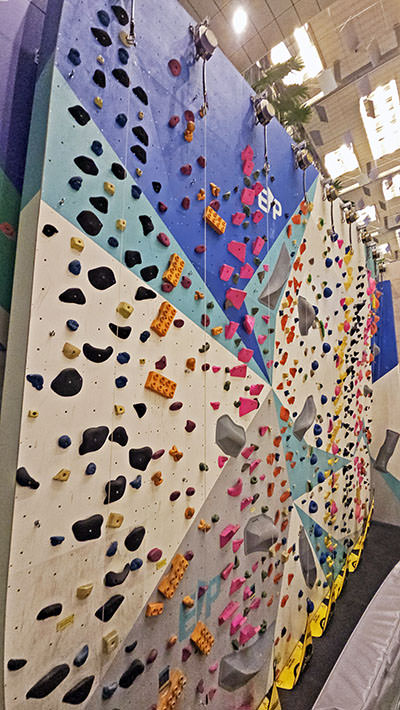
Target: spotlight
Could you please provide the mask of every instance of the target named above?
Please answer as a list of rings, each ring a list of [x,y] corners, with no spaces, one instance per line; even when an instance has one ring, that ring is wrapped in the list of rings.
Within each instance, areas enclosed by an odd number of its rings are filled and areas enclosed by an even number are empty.
[[[268,125],[272,119],[275,115],[275,110],[271,103],[264,96],[260,96],[253,99],[256,122],[264,126]]]
[[[293,145],[292,147],[295,154],[295,158],[297,165],[300,169],[304,171],[313,164],[313,157],[311,153],[304,142],[303,142],[295,146]]]
[[[209,21],[207,17],[202,22],[196,25],[195,27],[191,26],[189,28],[193,36],[196,50],[195,61],[201,58],[205,61],[209,60],[218,45],[218,41],[214,33],[209,27]]]
[[[243,32],[247,25],[248,20],[248,16],[246,11],[242,7],[238,7],[235,12],[232,20],[233,28],[236,34]]]

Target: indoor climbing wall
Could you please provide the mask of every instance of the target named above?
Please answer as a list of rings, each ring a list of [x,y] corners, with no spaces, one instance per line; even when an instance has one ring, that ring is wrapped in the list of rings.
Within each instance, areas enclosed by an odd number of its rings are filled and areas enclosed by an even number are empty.
[[[18,408],[10,383],[4,412],[17,464],[5,635],[5,707],[50,710],[70,704],[97,710],[111,698],[117,708],[193,708],[211,704],[218,708],[255,710],[266,696],[275,707],[275,681],[281,684],[293,653],[306,646],[304,635],[344,567],[348,555],[363,531],[371,504],[369,444],[371,364],[370,338],[375,325],[376,285],[365,267],[363,246],[344,222],[338,201],[330,208],[315,168],[297,169],[290,139],[275,119],[267,128],[268,170],[264,169],[264,130],[255,124],[249,87],[218,49],[207,65],[208,112],[202,111],[202,63],[195,62],[189,16],[176,2],[136,1],[137,47],[126,46],[127,4],[96,0],[65,0],[59,7],[56,51],[43,64],[37,88],[17,261],[16,281],[25,297],[26,332],[16,334],[8,374],[25,381]]]

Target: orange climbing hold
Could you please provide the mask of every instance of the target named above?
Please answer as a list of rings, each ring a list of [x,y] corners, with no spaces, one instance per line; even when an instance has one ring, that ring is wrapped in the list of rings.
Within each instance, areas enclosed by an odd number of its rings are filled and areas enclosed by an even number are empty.
[[[282,420],[287,422],[289,418],[290,413],[289,412],[285,407],[281,406],[280,413],[280,417]]]
[[[157,393],[167,398],[173,398],[175,393],[176,387],[176,383],[164,376],[159,373],[152,371],[148,373],[147,379],[145,384],[145,388]]]
[[[190,637],[191,641],[193,642],[200,652],[206,655],[210,653],[212,646],[214,643],[214,638],[213,636],[207,627],[202,621],[198,621]]]
[[[204,213],[203,218],[209,226],[211,226],[217,234],[221,235],[224,234],[226,227],[226,221],[221,217],[218,214],[209,204]]]
[[[292,222],[297,225],[299,225],[301,222],[301,216],[298,214],[296,214],[292,216]]]
[[[161,337],[165,336],[176,314],[176,309],[168,302],[164,301],[161,305],[157,316],[150,325],[151,329],[157,333]]]
[[[189,564],[185,557],[178,552],[173,558],[171,562],[171,569],[163,578],[158,585],[158,589],[161,594],[168,599],[172,598]]]
[[[174,287],[178,285],[185,263],[183,259],[177,254],[173,253],[170,257],[169,265],[163,275],[163,280],[168,282]]]

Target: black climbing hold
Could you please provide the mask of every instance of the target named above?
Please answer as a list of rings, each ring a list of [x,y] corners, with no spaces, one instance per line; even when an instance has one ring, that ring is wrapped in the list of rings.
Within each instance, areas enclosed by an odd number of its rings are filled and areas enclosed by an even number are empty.
[[[137,86],[132,89],[133,92],[139,99],[144,105],[148,105],[148,98],[146,92],[139,86]]]
[[[162,187],[160,182],[154,181],[152,183],[153,190],[158,194],[160,192],[161,188]]]
[[[50,237],[57,233],[58,233],[58,229],[52,225],[51,224],[47,224],[43,226],[42,232],[45,236]]]
[[[157,294],[153,291],[144,287],[140,286],[137,290],[135,296],[135,300],[140,301],[149,299],[153,299],[157,297]],[[142,275],[145,281],[149,280],[150,279],[146,278]],[[141,272],[141,274],[143,273],[142,272],[146,270],[144,268]],[[158,273],[158,268],[157,271]]]
[[[125,545],[127,549],[131,552],[136,551],[140,546],[142,542],[145,535],[145,528],[142,526],[138,526],[129,533],[125,539]]]
[[[88,271],[88,277],[89,281],[93,287],[100,290],[104,290],[110,287],[116,283],[115,275],[111,268],[105,266],[101,266],[92,269]]]
[[[147,155],[145,150],[140,145],[136,144],[130,148],[131,151],[143,165],[147,163]]]
[[[43,376],[39,374],[28,374],[26,377],[27,381],[31,383],[33,387],[39,391],[43,389],[44,381]]]
[[[24,487],[28,487],[32,489],[37,489],[40,485],[40,483],[31,477],[25,467],[21,467],[17,469],[16,480],[19,485]]]
[[[122,571],[118,573],[111,571],[106,574],[104,578],[104,585],[108,587],[113,587],[122,584],[128,576],[130,569],[130,565],[128,562],[124,567]]]
[[[130,665],[126,671],[121,675],[119,682],[120,687],[125,688],[130,687],[135,680],[139,675],[143,673],[145,667],[143,663],[139,659],[135,659]]]
[[[103,523],[103,516],[99,514],[94,515],[89,517],[89,518],[77,521],[72,525],[72,530],[76,540],[83,542],[85,541],[99,538],[101,535],[101,527]]]
[[[128,75],[126,71],[124,69],[120,68],[116,68],[111,71],[115,79],[125,87],[128,88],[130,84],[130,80]]]
[[[89,360],[96,363],[100,363],[104,362],[109,359],[113,352],[113,347],[109,346],[104,349],[96,348],[88,343],[85,343],[82,349],[84,356]]]
[[[51,693],[66,677],[70,671],[68,664],[61,664],[52,668],[52,669],[35,684],[30,689],[26,694],[27,699],[31,698],[40,699],[45,697]]]
[[[97,140],[93,140],[91,145],[91,149],[97,156],[101,156],[103,153],[103,148],[101,142]]]
[[[142,193],[142,191],[140,187],[136,185],[132,185],[131,190],[132,197],[135,199],[139,199],[139,198]]]
[[[87,644],[82,647],[82,648],[76,655],[73,661],[73,664],[77,667],[81,667],[86,661],[88,657],[89,653],[89,648]]]
[[[103,196],[99,196],[97,197],[91,197],[89,198],[89,202],[91,203],[94,208],[103,213],[106,214],[108,213],[108,199]]]
[[[73,64],[76,66],[79,66],[81,62],[80,51],[75,48],[70,48],[68,55],[68,58],[71,62]]]
[[[71,303],[79,305],[83,305],[87,302],[84,294],[80,288],[69,288],[59,295],[59,300],[66,303]]]
[[[137,640],[135,640],[135,641],[125,647],[125,651],[126,653],[130,653],[136,648],[137,644]]]
[[[127,50],[125,48],[121,47],[118,50],[118,56],[121,63],[125,65],[128,63],[129,59],[129,54]]]
[[[36,620],[43,620],[54,616],[58,616],[62,610],[62,603],[55,603],[50,605],[49,605],[40,610],[40,611],[37,615]]]
[[[144,128],[141,126],[136,126],[132,128],[132,130],[133,134],[146,146],[148,146],[149,142],[148,135]],[[161,184],[153,182],[152,184],[155,191],[155,192],[159,192],[161,188]],[[155,186],[155,184],[159,186],[157,190],[154,186]]]
[[[121,25],[127,25],[129,21],[129,17],[125,9],[122,7],[118,5],[112,5],[111,8],[113,11],[118,21]]]
[[[68,110],[73,117],[79,125],[84,126],[91,120],[89,114],[83,107],[79,105],[74,105],[76,106],[69,107]]]
[[[108,26],[110,22],[110,17],[108,13],[104,10],[100,10],[97,12],[97,16],[100,22],[103,26],[108,27]]]
[[[157,266],[155,265],[151,265],[141,269],[140,272],[142,279],[146,282],[152,280],[157,277],[159,270]]]
[[[101,88],[105,88],[106,84],[106,77],[103,71],[99,69],[96,69],[92,77],[95,84],[99,86]]]
[[[51,389],[58,395],[67,397],[74,396],[79,393],[82,388],[83,380],[81,376],[77,370],[73,368],[66,368],[60,372],[50,385]]]
[[[112,479],[105,484],[105,488],[106,496],[104,500],[104,504],[108,504],[116,501],[120,499],[124,494],[126,487],[126,479],[124,475],[119,475],[116,479]]]
[[[119,426],[114,429],[114,431],[110,434],[109,439],[110,441],[118,443],[121,446],[125,446],[128,442],[128,436],[126,431],[123,426]]]
[[[85,232],[91,236],[97,236],[102,228],[103,224],[94,213],[90,211],[85,210],[81,211],[77,217],[77,221]]]
[[[125,179],[127,175],[127,171],[125,169],[121,164],[115,162],[113,163],[112,164],[111,169],[114,175],[117,179],[121,180]]]
[[[127,118],[126,114],[122,113],[121,113],[116,116],[116,122],[120,127],[124,127],[125,126],[127,122]]]
[[[146,404],[142,403],[136,403],[138,404],[134,404],[133,407],[135,410],[139,418],[142,418],[145,414],[147,410],[147,408]]]
[[[91,690],[95,678],[94,674],[85,678],[80,681],[67,692],[62,699],[62,702],[73,705],[77,705],[83,702],[88,696]]]
[[[91,175],[96,175],[99,173],[99,169],[93,159],[87,156],[81,155],[74,158],[74,162],[80,170],[86,174]]]
[[[7,666],[8,670],[12,671],[16,671],[25,666],[28,660],[24,659],[9,659]]]
[[[144,236],[147,236],[150,232],[154,230],[154,226],[152,221],[150,217],[147,215],[140,215],[139,218],[140,221],[142,226]]]
[[[113,334],[122,339],[127,339],[131,333],[132,329],[131,326],[118,326],[113,323],[109,323],[109,327]]]
[[[141,471],[145,471],[151,459],[153,452],[150,447],[146,446],[138,449],[131,449],[129,452],[129,462],[132,468],[137,469]]]
[[[83,455],[90,452],[99,450],[104,444],[109,433],[109,428],[106,426],[99,426],[86,429],[82,435],[82,442],[79,448],[79,454]]]
[[[92,26],[91,31],[95,38],[102,46],[106,47],[111,45],[112,41],[110,37],[106,31],[99,28],[95,28],[93,27]]]
[[[136,265],[142,263],[142,260],[140,252],[131,250],[127,250],[126,252],[125,250],[125,257],[124,255],[126,265],[129,269]]]
[[[124,600],[124,596],[119,594],[113,595],[110,599],[95,612],[95,616],[99,619],[104,622],[108,622],[114,615]]]

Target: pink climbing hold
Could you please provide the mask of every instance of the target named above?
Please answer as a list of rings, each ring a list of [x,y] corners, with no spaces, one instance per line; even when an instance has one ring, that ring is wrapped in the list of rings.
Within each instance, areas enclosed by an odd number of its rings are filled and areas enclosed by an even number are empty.
[[[246,332],[246,333],[250,334],[253,332],[255,321],[255,317],[253,316],[246,315],[243,319],[243,327]]]
[[[242,577],[238,577],[233,579],[230,586],[230,590],[229,593],[230,595],[234,593],[246,582],[246,578],[244,576]]]
[[[220,534],[220,548],[224,547],[229,541],[236,533],[239,529],[241,525],[238,525],[228,524]]]
[[[220,663],[216,662],[210,666],[208,670],[209,670],[209,673],[215,673],[219,666],[219,664]]]
[[[246,497],[241,501],[240,506],[240,511],[242,511],[252,503],[252,497]]]
[[[159,201],[158,204],[158,208],[161,213],[165,213],[166,212],[168,208],[166,204],[161,201]]]
[[[168,247],[170,244],[170,240],[168,236],[165,233],[161,232],[157,235],[157,240],[164,246]]]
[[[265,241],[259,236],[258,235],[254,241],[253,239],[252,248],[252,252],[254,256],[258,256],[262,250],[262,249],[265,245]]]
[[[227,489],[227,492],[229,496],[235,497],[239,496],[241,494],[243,487],[243,481],[240,477],[235,484],[231,487]]]
[[[246,205],[251,206],[253,205],[255,197],[255,193],[253,189],[244,187],[242,190],[241,195],[241,202]]]
[[[338,239],[337,242],[338,247],[339,249],[343,246],[343,242],[344,243],[342,239]]]
[[[248,459],[252,454],[254,452],[255,448],[253,445],[251,445],[242,450],[241,454],[244,458]]]
[[[239,550],[244,540],[243,539],[237,539],[232,541],[232,550],[235,555],[238,550]]]
[[[219,468],[223,468],[224,465],[228,459],[228,457],[224,456],[220,455],[222,456],[218,456],[217,462],[218,460],[218,466]]]
[[[253,461],[252,461],[250,465],[249,472],[251,475],[253,472],[258,466],[261,462],[261,459],[257,459]]]
[[[222,579],[226,580],[229,575],[231,572],[234,566],[234,563],[232,562],[227,565],[227,566],[221,573],[220,575]]]
[[[264,435],[265,437],[266,432],[270,430],[270,427],[268,426],[260,426],[259,429],[259,435],[263,437]]]
[[[239,644],[242,645],[248,642],[257,632],[257,627],[253,627],[251,624],[247,624],[241,629],[239,639]]]
[[[259,395],[265,386],[262,384],[252,384],[250,387],[250,395],[255,396]]]
[[[220,203],[219,200],[215,199],[209,203],[209,205],[214,211],[218,211],[220,207]]]
[[[223,264],[220,268],[219,272],[219,276],[222,281],[228,281],[232,275],[234,271],[234,267],[226,264]]]
[[[214,410],[218,410],[220,406],[220,402],[210,402],[210,404],[213,409]]]
[[[230,630],[230,634],[231,636],[235,634],[236,634],[240,627],[241,626],[245,623],[246,619],[242,614],[238,613],[233,619],[231,623]]]
[[[238,353],[238,359],[242,362],[247,363],[251,360],[252,356],[253,358],[254,350],[247,348],[241,348],[241,349]]]
[[[240,400],[239,415],[239,416],[243,416],[258,408],[258,406],[259,406],[257,401],[253,399],[244,398],[240,397],[239,400]]]
[[[260,335],[257,337],[257,341],[260,345],[264,343],[267,338],[267,336],[265,335]]]
[[[226,294],[226,298],[231,302],[233,307],[239,310],[243,304],[247,294],[245,291],[231,287],[227,290]]]
[[[241,152],[241,157],[242,161],[248,160],[252,160],[254,156],[254,151],[250,145],[247,145]]]
[[[250,176],[254,169],[255,165],[253,161],[251,160],[244,160],[242,165],[242,169],[245,176]]]
[[[253,184],[253,189],[255,193],[256,197],[257,196],[263,191],[264,187],[262,183],[258,181]]]
[[[220,614],[218,618],[218,624],[221,625],[232,616],[236,612],[240,605],[239,602],[231,600],[228,604],[223,610]]]
[[[246,263],[241,267],[239,277],[245,279],[249,279],[253,276],[254,272],[254,269],[250,264]]]
[[[245,365],[237,365],[239,366],[235,366],[230,369],[230,375],[233,377],[246,377],[247,373],[247,366]]]
[[[212,368],[211,368],[213,373],[216,373],[220,371],[221,369],[221,367],[217,366],[212,366]]]
[[[241,225],[245,218],[245,214],[241,212],[237,212],[233,214],[232,215],[232,223],[236,226],[237,226]]]
[[[225,338],[227,339],[231,339],[236,332],[239,325],[239,323],[232,321],[231,321],[226,325],[225,326]]]
[[[217,688],[212,688],[208,691],[207,696],[208,694],[208,700],[211,702],[217,691]]]
[[[243,263],[245,262],[246,252],[246,246],[244,243],[232,240],[232,241],[228,243],[227,248],[230,253],[234,255],[237,259]]]
[[[262,315],[262,320],[263,318],[264,322],[268,324],[270,320],[270,316],[268,315]]]
[[[334,441],[332,444],[332,452],[333,454],[337,454],[339,452],[339,448],[337,444]]]
[[[246,585],[243,592],[243,600],[245,601],[252,596],[252,591],[248,585]]]
[[[259,563],[257,560],[254,564],[253,562],[252,569],[253,574],[257,569],[259,565]]]
[[[257,224],[262,220],[264,215],[262,211],[261,213],[261,210],[257,210],[253,213],[252,214],[252,219],[255,224]]]
[[[258,609],[261,603],[261,599],[260,597],[256,597],[255,600],[254,598],[250,604],[250,609],[253,610]]]

